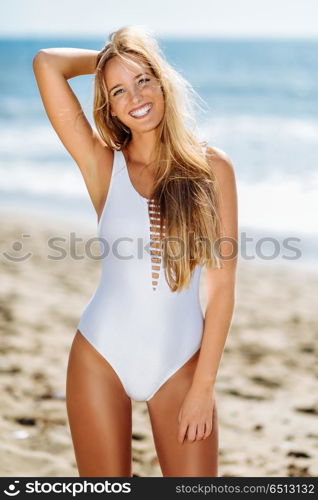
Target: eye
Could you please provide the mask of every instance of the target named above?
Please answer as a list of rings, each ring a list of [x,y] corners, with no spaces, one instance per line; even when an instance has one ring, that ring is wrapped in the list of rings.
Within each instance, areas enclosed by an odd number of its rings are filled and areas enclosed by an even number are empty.
[[[118,89],[118,90],[114,92],[113,96],[116,96],[118,93],[119,92],[124,89]]]
[[[141,82],[149,82],[150,80],[150,78],[144,77],[146,78],[141,78],[138,82],[139,85],[140,83]],[[114,97],[120,93],[122,90],[123,92],[123,89],[119,89],[117,90],[113,93],[113,97]]]
[[[140,83],[142,81],[149,82],[150,80],[150,78],[144,77],[146,78],[141,78],[138,83]]]

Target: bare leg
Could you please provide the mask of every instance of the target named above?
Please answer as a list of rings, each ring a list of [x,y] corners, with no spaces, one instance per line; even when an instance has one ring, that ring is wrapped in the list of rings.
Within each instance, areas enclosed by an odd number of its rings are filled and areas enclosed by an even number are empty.
[[[218,471],[218,426],[217,409],[215,403],[213,414],[212,433],[204,440],[189,442],[185,440],[181,445],[177,440],[178,422],[178,414],[184,398],[191,384],[198,356],[197,352],[189,361],[185,364],[170,378],[160,388],[155,394],[147,403],[157,453],[163,476],[168,477],[217,477]]]
[[[67,371],[66,392],[66,400],[68,417],[78,469],[80,476],[131,477],[131,442],[132,424],[131,401],[124,390],[119,378],[111,366],[77,329],[70,351]]]

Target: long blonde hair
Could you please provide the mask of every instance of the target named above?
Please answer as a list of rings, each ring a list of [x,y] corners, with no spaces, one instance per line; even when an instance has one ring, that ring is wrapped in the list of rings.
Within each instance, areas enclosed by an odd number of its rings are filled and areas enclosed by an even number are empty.
[[[111,115],[109,98],[103,72],[108,61],[115,56],[130,60],[137,57],[149,68],[161,87],[165,104],[164,116],[158,127],[156,147],[154,192],[152,197],[160,208],[160,242],[164,250],[162,256],[166,279],[172,291],[181,291],[184,286],[188,289],[193,271],[198,264],[205,265],[210,268],[222,267],[218,245],[220,241],[222,224],[219,215],[219,188],[214,174],[202,149],[203,144],[198,141],[187,122],[195,124],[193,106],[196,93],[188,81],[182,76],[166,61],[156,40],[146,28],[134,25],[123,27],[109,34],[109,40],[97,55],[94,86],[93,118],[97,129],[105,143],[112,149],[122,149],[128,144],[132,137],[130,129],[117,118]]]

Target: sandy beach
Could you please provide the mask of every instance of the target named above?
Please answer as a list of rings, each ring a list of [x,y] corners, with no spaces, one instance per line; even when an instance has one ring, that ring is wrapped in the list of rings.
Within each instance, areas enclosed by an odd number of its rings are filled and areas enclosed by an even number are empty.
[[[1,449],[0,476],[78,476],[67,418],[65,400],[65,380],[69,350],[81,312],[98,284],[100,265],[98,259],[82,258],[84,241],[97,235],[93,232],[84,232],[80,223],[72,224],[50,218],[15,215],[1,210],[2,231],[0,243],[1,253],[0,323],[1,337],[0,379],[1,385],[0,443]],[[235,311],[218,375],[216,387],[219,421],[219,476],[249,477],[300,476],[318,476],[318,315],[317,306],[318,272],[290,268],[239,260]],[[133,474],[145,477],[162,476],[154,447],[146,403],[133,402]],[[66,256],[57,260],[48,256],[59,256],[47,245],[50,237],[66,238],[58,244],[65,249]],[[76,259],[68,252],[71,230],[82,240],[77,246]],[[200,290],[203,306],[205,303],[204,273],[202,273]],[[30,252],[30,256],[21,260],[16,260]],[[92,250],[98,255],[96,243]]]

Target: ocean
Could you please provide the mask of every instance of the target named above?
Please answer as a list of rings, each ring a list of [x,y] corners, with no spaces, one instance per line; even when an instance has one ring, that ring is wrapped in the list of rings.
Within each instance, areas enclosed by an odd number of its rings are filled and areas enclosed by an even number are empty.
[[[199,138],[229,154],[235,169],[238,192],[240,237],[251,237],[248,248],[255,257],[265,262],[272,261],[280,264],[288,262],[317,267],[318,241],[317,235],[318,189],[318,42],[307,40],[215,39],[205,40],[181,39],[177,40],[159,39],[159,43],[167,59],[192,85],[203,100],[197,114]],[[79,169],[58,138],[45,113],[32,70],[32,58],[41,47],[78,47],[100,50],[107,40],[82,38],[41,38],[13,39],[0,39],[0,206],[11,210],[47,213],[52,217],[76,218],[91,227],[97,225],[96,216]],[[83,75],[69,81],[92,125],[93,75]],[[286,238],[295,238],[293,245],[301,252],[295,260],[295,251],[287,251]]]

